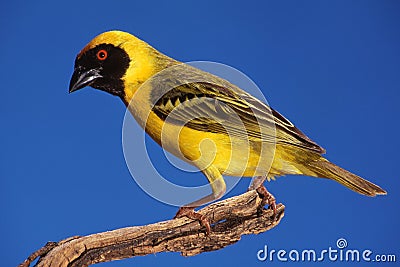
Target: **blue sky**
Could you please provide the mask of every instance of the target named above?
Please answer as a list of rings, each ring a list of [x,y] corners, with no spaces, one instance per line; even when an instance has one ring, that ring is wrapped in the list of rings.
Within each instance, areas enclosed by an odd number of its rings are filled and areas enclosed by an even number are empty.
[[[159,202],[145,194],[131,178],[123,157],[121,139],[124,105],[117,98],[89,88],[69,96],[68,86],[76,54],[92,38],[103,31],[119,29],[135,34],[164,53],[181,61],[206,60],[227,64],[245,73],[260,87],[271,105],[327,150],[328,159],[378,184],[388,191],[388,196],[372,198],[359,195],[332,181],[299,176],[286,176],[266,185],[279,201],[286,205],[286,214],[280,225],[267,233],[243,237],[240,242],[222,250],[184,259],[177,253],[164,253],[104,264],[99,266],[198,266],[222,264],[233,266],[265,266],[273,263],[257,261],[256,253],[266,245],[272,249],[324,249],[335,244],[338,238],[346,238],[349,248],[368,249],[381,254],[396,254],[398,259],[400,180],[398,176],[399,155],[400,74],[400,4],[396,1],[266,1],[262,2],[212,1],[191,4],[187,1],[173,2],[93,1],[37,2],[3,1],[0,9],[1,57],[0,72],[2,84],[0,94],[1,139],[0,162],[1,257],[3,266],[14,266],[48,241],[57,241],[73,235],[82,235],[134,225],[142,225],[172,218],[177,209]],[[169,176],[186,175],[167,166],[159,149],[149,141],[154,158]],[[246,190],[249,181],[241,181],[229,195],[240,194]],[[343,266],[345,262],[326,262],[313,265]],[[205,179],[199,175],[192,175],[193,179]],[[275,265],[289,265],[275,261]]]

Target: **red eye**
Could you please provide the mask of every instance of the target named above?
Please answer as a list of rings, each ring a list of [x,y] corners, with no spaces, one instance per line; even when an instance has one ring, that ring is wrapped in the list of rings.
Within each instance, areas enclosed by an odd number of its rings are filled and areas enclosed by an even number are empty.
[[[106,59],[108,55],[108,54],[106,50],[99,50],[96,55],[98,60],[101,60],[102,61]]]

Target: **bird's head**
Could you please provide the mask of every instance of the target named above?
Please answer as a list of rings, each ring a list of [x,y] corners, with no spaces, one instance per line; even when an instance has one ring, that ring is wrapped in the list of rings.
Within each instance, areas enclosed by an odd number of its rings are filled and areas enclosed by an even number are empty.
[[[111,31],[100,34],[96,37],[85,46],[77,56],[75,62],[74,71],[70,81],[69,90],[70,93],[85,87],[90,86],[120,97],[125,101],[129,100],[140,85],[157,72],[159,59],[161,54],[156,50],[143,41],[128,33],[119,31]]]

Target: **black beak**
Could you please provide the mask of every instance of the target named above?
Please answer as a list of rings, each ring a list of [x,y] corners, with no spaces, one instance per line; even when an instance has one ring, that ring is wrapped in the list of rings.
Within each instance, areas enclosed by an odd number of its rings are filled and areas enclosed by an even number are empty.
[[[74,72],[71,78],[69,88],[69,93],[71,93],[85,87],[90,85],[97,79],[102,77],[99,72],[101,71],[98,69],[94,69],[86,70],[79,67],[75,68]]]

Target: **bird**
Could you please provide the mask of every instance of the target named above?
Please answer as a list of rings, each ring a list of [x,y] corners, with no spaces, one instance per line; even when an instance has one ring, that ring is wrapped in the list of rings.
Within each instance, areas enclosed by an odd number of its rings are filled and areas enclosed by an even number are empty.
[[[275,197],[265,188],[263,181],[286,175],[302,175],[333,180],[356,192],[370,197],[388,194],[381,187],[328,161],[323,155],[326,151],[302,132],[289,120],[262,101],[227,80],[174,59],[160,52],[144,41],[125,31],[111,30],[100,34],[91,40],[76,56],[72,75],[69,86],[70,93],[88,86],[108,93],[121,99],[135,119],[148,135],[166,150],[195,166],[205,175],[212,189],[212,193],[196,201],[181,206],[174,217],[179,218],[185,216],[199,221],[209,234],[211,228],[208,219],[198,213],[195,208],[220,198],[226,193],[225,175],[254,178],[248,190],[257,190],[263,200],[261,206],[268,204],[276,215]]]

